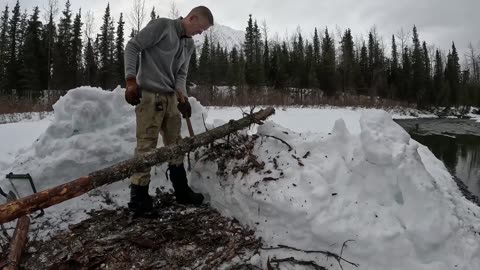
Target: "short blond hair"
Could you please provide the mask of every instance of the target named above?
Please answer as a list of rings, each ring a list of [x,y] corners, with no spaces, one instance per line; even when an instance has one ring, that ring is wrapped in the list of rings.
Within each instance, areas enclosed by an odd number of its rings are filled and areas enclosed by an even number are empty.
[[[214,25],[214,21],[213,16],[209,8],[208,8],[204,6],[198,6],[194,8],[193,8],[188,15],[188,16],[192,15],[196,15],[201,17],[207,19],[210,24],[211,25],[213,26]]]

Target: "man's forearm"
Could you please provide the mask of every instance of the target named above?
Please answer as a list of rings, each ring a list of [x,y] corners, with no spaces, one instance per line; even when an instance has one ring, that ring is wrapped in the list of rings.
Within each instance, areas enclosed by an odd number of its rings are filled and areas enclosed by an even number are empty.
[[[125,79],[131,79],[136,77],[136,67],[138,59],[138,55],[140,50],[136,44],[132,41],[129,41],[127,44],[124,55],[125,71]]]

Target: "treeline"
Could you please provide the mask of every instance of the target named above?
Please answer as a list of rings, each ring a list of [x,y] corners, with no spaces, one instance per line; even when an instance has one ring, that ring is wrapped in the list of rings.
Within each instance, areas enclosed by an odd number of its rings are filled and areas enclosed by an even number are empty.
[[[189,81],[198,85],[210,86],[215,85],[234,86],[238,89],[257,89],[264,88],[286,92],[285,89],[309,89],[309,95],[335,97],[344,94],[374,96],[413,103],[422,108],[432,106],[480,105],[480,74],[479,67],[480,57],[471,46],[467,62],[462,68],[458,52],[453,41],[447,55],[420,40],[416,27],[413,27],[412,37],[392,35],[388,48],[374,30],[369,33],[367,40],[354,40],[350,28],[335,36],[327,29],[314,29],[313,37],[305,38],[300,31],[283,41],[271,39],[267,34],[266,25],[259,27],[256,20],[250,16],[247,23],[244,46],[227,50],[206,34],[201,51],[195,53],[190,63]],[[98,86],[109,90],[119,85],[124,85],[124,65],[123,60],[125,40],[123,13],[115,22],[110,12],[110,5],[106,7],[99,33],[94,36],[91,18],[83,18],[81,10],[73,13],[67,0],[58,22],[54,21],[55,9],[51,4],[43,16],[45,23],[41,22],[39,8],[35,7],[31,12],[21,11],[19,2],[11,9],[6,5],[0,17],[0,92],[5,95],[14,93],[19,96],[47,89],[69,89],[82,85]],[[149,18],[158,18],[153,8]],[[130,37],[136,34],[133,29]]]
[[[194,73],[192,80],[198,84],[240,86],[258,89],[265,86],[276,89],[312,89],[311,94],[333,97],[343,94],[377,96],[416,104],[421,108],[435,106],[480,105],[480,72],[479,67],[480,57],[471,46],[467,66],[461,68],[458,52],[453,41],[446,57],[440,50],[429,47],[425,41],[421,41],[415,25],[410,43],[406,34],[401,37],[400,43],[393,34],[390,48],[386,48],[380,37],[374,31],[370,32],[366,41],[354,42],[350,28],[345,30],[336,41],[328,28],[320,32],[315,27],[313,38],[309,40],[303,37],[300,30],[288,41],[271,42],[266,34],[250,16],[245,35],[245,42],[240,50],[233,48],[230,52],[205,37],[198,64],[192,61],[190,68]]]
[[[81,9],[75,15],[71,9],[70,1],[67,0],[58,23],[54,22],[55,6],[50,5],[46,15],[49,21],[45,24],[40,21],[40,12],[38,7],[34,8],[29,16],[26,10],[21,12],[19,0],[11,11],[8,5],[3,10],[0,21],[0,91],[4,94],[14,93],[20,97],[28,93],[33,93],[48,89],[61,90],[70,89],[82,85],[100,86],[105,89],[110,89],[124,82],[124,68],[123,59],[125,38],[123,13],[115,24],[110,13],[110,7],[108,3],[103,16],[103,22],[100,28],[100,33],[93,37],[91,33],[84,33]],[[92,21],[86,28],[91,28]]]

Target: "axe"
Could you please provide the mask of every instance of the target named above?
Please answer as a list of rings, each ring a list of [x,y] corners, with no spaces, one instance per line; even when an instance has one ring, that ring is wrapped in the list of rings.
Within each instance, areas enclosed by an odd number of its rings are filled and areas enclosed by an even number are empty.
[[[189,133],[190,137],[193,137],[194,135],[194,134],[190,118],[188,117],[184,118],[186,119],[187,126]]]

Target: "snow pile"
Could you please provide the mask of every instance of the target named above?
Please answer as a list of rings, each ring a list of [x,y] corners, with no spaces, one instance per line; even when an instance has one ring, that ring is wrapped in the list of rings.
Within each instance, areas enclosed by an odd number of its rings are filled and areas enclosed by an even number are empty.
[[[217,176],[217,164],[212,162],[195,164],[192,184],[195,188],[211,196],[211,205],[225,214],[236,217],[243,223],[256,228],[258,235],[271,245],[285,245],[307,250],[327,250],[339,253],[345,240],[353,240],[343,252],[343,257],[360,264],[360,269],[472,269],[480,263],[480,209],[463,198],[442,163],[435,158],[427,148],[410,139],[409,135],[384,112],[369,112],[361,115],[359,134],[350,134],[344,121],[339,118],[330,134],[296,133],[271,121],[258,128],[258,135],[274,136],[286,142],[296,150],[289,152],[287,145],[271,137],[259,137],[253,153],[266,162],[265,169],[258,173],[252,172],[245,176],[238,174],[226,178]],[[236,164],[232,162],[226,165],[231,170]],[[302,166],[295,157],[301,157]]]
[[[41,190],[87,174],[92,171],[109,166],[132,157],[136,141],[135,134],[135,118],[134,107],[126,103],[124,99],[124,89],[118,88],[111,92],[102,90],[98,88],[81,87],[69,91],[67,95],[63,96],[54,106],[54,117],[50,125],[38,140],[34,143],[32,148],[23,152],[16,158],[15,165],[10,169],[16,172],[28,170],[33,177],[40,180],[39,185]],[[196,131],[200,132],[204,130],[201,113],[203,109],[195,99],[191,98],[194,115],[192,122]],[[185,127],[183,131],[183,136],[189,133]],[[163,144],[160,139],[158,144]],[[24,165],[28,162],[28,166]]]
[[[5,162],[0,164],[0,170],[3,175],[12,172],[18,174],[30,173],[38,190],[44,190],[70,181],[95,171],[133,157],[134,149],[136,144],[135,131],[135,116],[134,107],[126,103],[124,99],[125,89],[118,88],[111,92],[98,88],[80,87],[71,90],[54,105],[54,115],[44,133],[28,148],[20,149],[12,163],[6,160],[12,156],[3,155]],[[106,197],[113,197],[114,206],[124,206],[129,199],[128,186],[130,181],[122,181],[101,188],[88,194],[52,207],[46,210],[46,215],[43,219],[51,219],[53,225],[63,228],[67,226],[66,221],[73,223],[80,221],[86,217],[84,210],[102,207],[113,207],[104,203]],[[5,179],[0,179],[0,185],[5,191],[14,190],[20,198],[29,195],[33,192],[26,181],[14,181],[13,185]],[[203,132],[205,128],[203,124],[202,113],[207,117],[203,108],[194,98],[190,98],[193,115],[192,122],[195,133]],[[15,136],[28,136],[28,130],[15,127],[17,131],[22,133]],[[182,128],[182,136],[187,136],[188,131],[185,124]],[[153,181],[152,188],[158,187],[159,181]],[[159,145],[163,142],[160,136]],[[30,132],[36,136],[37,132]],[[8,126],[13,128],[14,123]]]
[[[301,249],[330,251],[339,254],[343,243],[349,240],[342,256],[350,261],[361,264],[359,269],[474,269],[480,265],[480,209],[463,198],[444,166],[427,148],[417,143],[382,110],[355,110],[296,109],[278,110],[268,123],[252,131],[261,136],[256,140],[253,152],[266,165],[263,170],[244,175],[217,176],[217,162],[195,161],[189,178],[193,188],[204,193],[213,207],[255,229],[268,245],[286,245]],[[53,121],[39,139],[29,148],[20,152],[12,165],[1,172],[30,173],[40,190],[55,186],[132,157],[135,145],[135,119],[133,107],[124,102],[124,89],[117,88],[112,92],[94,88],[82,87],[70,91],[55,104]],[[129,198],[128,181],[121,181],[45,210],[47,214],[37,222],[47,219],[61,229],[86,217],[85,209],[124,206]],[[192,124],[196,134],[205,131],[202,117],[207,118],[207,111],[194,98],[190,98],[193,113]],[[152,192],[156,186],[171,187],[164,175],[166,164],[152,168]],[[219,110],[221,119],[241,117],[240,110]],[[341,269],[333,261],[323,263],[328,269]],[[1,187],[10,191],[9,181],[0,180]],[[232,161],[227,164],[227,171],[231,171],[238,161]],[[265,267],[266,256],[254,258]],[[182,136],[187,136],[186,125],[182,125]],[[113,201],[113,205],[105,204],[106,196]],[[344,269],[354,269],[350,265],[343,263]],[[223,121],[214,121],[212,125],[219,126]],[[28,186],[21,191],[28,194]],[[290,152],[286,143],[294,149]]]

